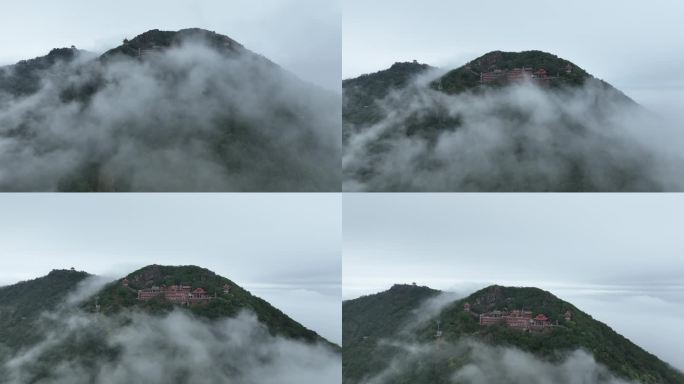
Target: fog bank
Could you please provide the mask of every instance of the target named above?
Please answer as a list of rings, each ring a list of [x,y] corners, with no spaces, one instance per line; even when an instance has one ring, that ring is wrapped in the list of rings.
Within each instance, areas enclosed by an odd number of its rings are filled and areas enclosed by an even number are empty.
[[[338,95],[304,83],[263,58],[250,52],[223,54],[197,41],[189,41],[179,46],[145,55],[144,60],[127,57],[97,61],[76,61],[58,64],[40,74],[40,90],[27,96],[0,94],[0,190],[17,191],[89,190],[112,191],[335,191],[340,189],[340,101]]]
[[[684,161],[679,149],[684,142],[684,135],[676,116],[657,115],[629,102],[613,89],[594,79],[588,80],[583,87],[568,89],[548,89],[526,82],[505,87],[450,95],[431,89],[427,83],[438,75],[433,73],[418,78],[411,84],[364,108],[376,108],[382,119],[368,126],[346,125],[343,160],[344,190],[349,191],[673,191],[684,189],[684,178],[679,171]]]
[[[421,343],[409,344],[391,343],[391,348],[398,348],[398,352],[385,369],[376,375],[362,380],[362,384],[390,384],[401,378],[415,377],[428,374],[425,370],[441,367],[443,370],[449,361],[465,363],[448,374],[444,382],[463,384],[495,384],[499,383],[522,384],[544,384],[548,383],[569,384],[626,384],[630,383],[612,375],[588,353],[582,350],[576,350],[553,362],[540,359],[529,353],[510,347],[495,347],[468,339],[453,343]]]

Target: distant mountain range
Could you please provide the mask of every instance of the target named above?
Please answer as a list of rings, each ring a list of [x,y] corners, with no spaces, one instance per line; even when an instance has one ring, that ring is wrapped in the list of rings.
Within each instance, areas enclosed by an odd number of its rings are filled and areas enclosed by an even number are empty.
[[[182,356],[186,352],[173,350],[183,347],[182,335],[196,333],[198,348],[209,350],[222,347],[214,353],[225,354],[245,343],[243,352],[245,357],[255,354],[262,354],[264,367],[271,363],[273,353],[266,353],[278,339],[287,340],[310,349],[336,356],[341,348],[311,331],[265,301],[253,295],[230,280],[206,269],[195,266],[172,266],[150,265],[84,295],[87,285],[93,278],[89,273],[72,270],[54,270],[46,276],[0,288],[0,372],[12,382],[61,382],[52,375],[65,364],[79,366],[79,375],[84,372],[84,381],[92,380],[107,367],[121,364],[136,354],[146,353],[141,346],[126,352],[118,340],[133,332],[138,333],[141,340],[155,340],[157,353],[161,356]],[[228,377],[237,377],[242,368],[234,366],[228,359],[215,368]],[[189,373],[187,365],[179,363],[180,377],[192,377],[196,372]],[[214,333],[215,340],[201,341],[206,332]],[[21,376],[12,370],[17,365],[27,365],[19,370]],[[73,299],[79,290],[83,296],[82,300]],[[25,362],[23,356],[30,353],[31,361]],[[157,375],[155,380],[161,380],[165,375]],[[143,378],[141,374],[127,376]],[[180,378],[177,382],[192,382]],[[211,364],[212,356],[205,364]],[[251,374],[243,371],[240,375]]]
[[[390,191],[653,191],[665,188],[651,176],[655,154],[634,136],[634,132],[645,131],[641,107],[623,93],[604,81],[597,79],[576,64],[549,53],[539,51],[509,52],[493,51],[452,70],[442,70],[416,62],[395,63],[388,69],[343,81],[343,174],[345,190]]]
[[[230,37],[197,28],[174,31],[152,30],[130,39],[98,56],[73,47],[53,49],[48,55],[0,68],[0,138],[3,142],[3,152],[0,156],[0,190],[15,191],[335,191],[340,189],[340,100],[338,95],[301,81],[266,58],[250,51]]]
[[[343,375],[345,383],[461,383],[480,382],[455,379],[455,374],[474,364],[484,364],[468,342],[478,343],[489,348],[514,348],[547,364],[558,363],[576,351],[583,351],[589,354],[611,374],[621,380],[643,383],[684,383],[684,374],[665,363],[574,306],[541,289],[491,286],[460,299],[449,298],[448,294],[426,287],[411,285],[396,285],[387,291],[343,302]],[[423,351],[416,360],[409,360],[397,365],[395,360],[411,351]],[[586,376],[583,383],[608,383],[599,377]],[[571,369],[582,375],[582,367],[577,366]],[[537,368],[529,366],[530,372]],[[414,347],[401,347],[408,344]]]

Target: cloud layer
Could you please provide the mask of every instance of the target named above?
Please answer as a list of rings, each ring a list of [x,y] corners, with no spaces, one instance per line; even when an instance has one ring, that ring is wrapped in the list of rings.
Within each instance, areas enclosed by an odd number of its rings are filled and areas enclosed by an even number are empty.
[[[634,191],[681,190],[684,186],[684,180],[677,171],[684,162],[673,143],[682,143],[683,136],[674,120],[651,114],[629,103],[616,92],[596,80],[589,80],[583,87],[551,91],[529,83],[516,84],[502,89],[454,95],[447,95],[431,89],[424,77],[405,88],[391,93],[376,105],[383,117],[379,122],[367,127],[347,126],[343,158],[344,190],[401,191]]]
[[[386,384],[410,377],[425,377],[431,373],[423,371],[457,364],[455,368],[445,377],[440,378],[441,382],[464,384],[495,384],[499,383],[522,384],[544,384],[548,383],[567,384],[625,384],[630,383],[612,375],[587,352],[580,350],[570,353],[554,362],[541,360],[529,353],[511,347],[494,347],[470,340],[463,340],[456,343],[428,344],[391,344],[395,348],[399,348],[399,352],[383,371],[372,377],[363,380],[362,384]]]
[[[340,102],[338,96],[301,82],[261,57],[253,54],[224,55],[197,42],[189,42],[178,47],[147,56],[143,61],[131,58],[100,61],[80,61],[56,66],[41,74],[41,90],[27,97],[16,98],[0,93],[0,190],[39,191],[84,189],[150,191],[339,191],[340,171]]]

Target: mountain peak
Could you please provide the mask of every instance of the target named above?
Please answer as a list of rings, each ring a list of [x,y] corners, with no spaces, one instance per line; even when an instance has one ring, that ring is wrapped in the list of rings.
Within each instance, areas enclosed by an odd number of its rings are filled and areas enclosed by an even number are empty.
[[[127,290],[134,294],[135,291],[153,287],[168,286],[188,286],[194,289],[200,288],[213,295],[222,292],[224,285],[235,286],[233,282],[226,278],[220,276],[208,269],[193,265],[186,265],[176,266],[153,264],[141,268],[128,274],[123,278],[118,280],[114,285],[119,286],[125,281]]]
[[[499,311],[528,310],[538,314],[542,314],[553,321],[562,321],[566,312],[580,312],[577,308],[559,298],[547,291],[534,287],[509,287],[497,285],[493,285],[482,289],[461,300],[461,303],[468,303],[472,311],[479,314],[488,313],[494,311]]]
[[[394,284],[389,290],[389,291],[396,292],[404,291],[417,290],[431,290],[430,288],[426,286],[418,285],[418,284],[414,282],[410,284]]]
[[[50,277],[60,276],[79,275],[90,275],[86,272],[77,270],[73,267],[69,268],[71,269],[54,269],[49,272],[47,276]]]
[[[157,29],[152,29],[138,35],[131,39],[126,38],[121,45],[104,53],[102,57],[109,57],[118,54],[141,57],[153,52],[160,51],[171,47],[176,46],[188,41],[196,41],[204,43],[215,49],[225,52],[234,53],[243,51],[244,47],[234,40],[227,36],[219,34],[215,32],[199,28],[189,28],[176,31],[164,31]]]
[[[516,52],[509,52],[496,50],[487,53],[471,61],[460,67],[450,71],[433,83],[433,87],[447,93],[457,93],[483,85],[496,86],[504,85],[517,80],[527,79],[541,85],[554,87],[564,85],[576,86],[581,85],[588,79],[594,78],[581,68],[569,61],[547,52],[535,50]]]
[[[94,298],[82,304],[82,308],[89,312],[99,312],[105,314],[113,314],[134,308],[150,314],[165,314],[177,309],[188,310],[197,317],[213,320],[235,316],[243,310],[248,310],[254,313],[261,322],[266,325],[271,333],[309,342],[328,342],[313,331],[306,328],[264,300],[254,295],[227,278],[219,275],[208,269],[193,265],[176,266],[152,264],[139,269],[107,285]]]
[[[47,53],[47,57],[55,60],[59,59],[63,60],[68,61],[72,59],[79,54],[80,50],[79,50],[74,47],[68,48],[54,48]]]
[[[419,72],[431,68],[428,64],[419,63],[417,60],[414,60],[410,62],[396,62],[388,69],[394,71],[400,71]]]

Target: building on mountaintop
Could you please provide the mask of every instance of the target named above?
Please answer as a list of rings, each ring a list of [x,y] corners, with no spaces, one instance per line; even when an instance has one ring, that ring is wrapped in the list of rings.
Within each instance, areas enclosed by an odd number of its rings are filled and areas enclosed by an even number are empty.
[[[543,68],[540,68],[535,71],[530,67],[523,67],[521,68],[515,68],[508,70],[494,69],[493,71],[480,73],[480,83],[488,83],[496,81],[503,81],[510,82],[526,80],[530,80],[539,83],[546,84],[550,80],[555,78],[548,75],[547,71]]]
[[[480,325],[484,326],[501,325],[514,329],[529,331],[542,331],[553,326],[547,316],[543,314],[539,314],[534,318],[532,311],[517,310],[506,312],[495,310],[491,312],[478,315],[479,317]]]
[[[188,305],[204,302],[212,299],[204,289],[200,288],[193,290],[191,286],[181,285],[172,285],[168,287],[164,285],[138,290],[138,300],[143,301],[147,301],[157,297],[161,297],[173,303]]]

